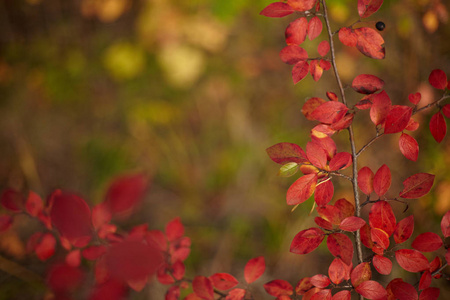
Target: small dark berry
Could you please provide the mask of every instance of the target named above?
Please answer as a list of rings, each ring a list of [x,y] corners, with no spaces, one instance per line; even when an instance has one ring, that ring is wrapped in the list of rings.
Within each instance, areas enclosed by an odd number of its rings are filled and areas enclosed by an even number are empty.
[[[376,26],[377,30],[382,31],[385,29],[385,23],[380,21],[376,23]]]

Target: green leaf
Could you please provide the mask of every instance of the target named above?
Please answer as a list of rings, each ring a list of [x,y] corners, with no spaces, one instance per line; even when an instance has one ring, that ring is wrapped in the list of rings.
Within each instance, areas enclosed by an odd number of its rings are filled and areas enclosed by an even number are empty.
[[[294,162],[288,162],[281,167],[278,173],[278,176],[285,177],[289,177],[297,173],[299,167],[298,163]]]

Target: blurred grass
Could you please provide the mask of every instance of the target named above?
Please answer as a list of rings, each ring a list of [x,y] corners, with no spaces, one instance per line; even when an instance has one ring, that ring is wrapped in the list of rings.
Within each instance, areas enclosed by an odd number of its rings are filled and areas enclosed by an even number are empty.
[[[336,89],[334,78],[328,71],[317,84],[309,76],[296,86],[291,83],[290,67],[279,62],[278,53],[284,45],[284,30],[292,16],[284,19],[268,19],[257,14],[272,1],[235,0],[231,1],[209,0],[183,1],[90,0],[74,1],[46,0],[0,2],[0,188],[12,187],[24,191],[31,189],[45,196],[56,188],[80,192],[91,203],[99,202],[111,177],[132,170],[142,170],[153,176],[152,186],[143,208],[125,227],[146,222],[153,228],[162,229],[169,219],[179,215],[187,227],[187,233],[193,240],[193,253],[187,262],[190,274],[209,274],[220,271],[242,275],[243,264],[251,257],[265,255],[269,265],[268,280],[278,277],[295,282],[300,277],[311,275],[314,268],[324,272],[328,258],[323,250],[304,258],[288,253],[290,241],[297,231],[313,225],[308,213],[313,203],[309,200],[293,213],[285,204],[285,192],[294,179],[276,178],[277,166],[268,159],[264,149],[281,141],[305,144],[312,124],[305,121],[300,112],[303,102],[310,96],[325,97],[325,91]],[[385,79],[387,92],[396,104],[406,103],[408,93],[419,91],[428,99],[435,96],[425,80],[434,67],[450,71],[449,25],[437,13],[424,23],[423,18],[435,12],[432,1],[393,0],[385,2],[380,11],[368,20],[385,22],[386,61],[373,61],[346,47],[339,48],[338,61],[343,80],[348,84],[359,73],[372,73]],[[448,192],[450,179],[448,160],[449,138],[438,147],[427,132],[427,114],[418,136],[424,133],[418,164],[407,163],[396,149],[396,137],[376,143],[361,159],[361,164],[375,169],[388,161],[396,179],[392,187],[401,189],[401,181],[414,171],[435,172],[443,181],[435,191]],[[418,202],[426,211],[416,228],[436,227],[440,214],[450,208],[450,200],[435,193]],[[337,21],[334,29],[356,21],[356,1],[340,0],[329,2],[331,16]],[[362,122],[355,125],[359,147],[369,139],[367,124]],[[13,285],[21,284],[0,272],[0,294]],[[34,259],[22,263],[41,272],[45,267]],[[337,139],[343,150],[348,150],[346,133],[342,132]],[[350,195],[348,183],[339,183],[338,195]],[[305,44],[308,53],[315,53],[319,39]],[[359,96],[352,94],[349,99],[355,104]],[[436,223],[427,225],[425,221],[430,216]],[[156,285],[147,291],[156,296]],[[438,27],[431,31],[429,26],[437,21]],[[14,254],[2,249],[2,253],[14,258]],[[18,234],[25,238],[21,228],[15,228]]]

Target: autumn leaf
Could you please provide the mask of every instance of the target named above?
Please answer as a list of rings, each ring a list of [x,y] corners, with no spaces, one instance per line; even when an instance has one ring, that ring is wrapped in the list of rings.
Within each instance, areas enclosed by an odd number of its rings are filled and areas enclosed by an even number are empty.
[[[397,244],[402,243],[409,239],[413,232],[414,228],[414,216],[412,215],[410,216],[405,218],[398,222],[395,228],[394,233],[394,239]]]
[[[435,175],[430,174],[426,173],[417,173],[407,178],[403,183],[404,187],[402,191],[399,195],[400,197],[410,199],[419,198],[427,194],[430,190],[432,186],[434,181]]]
[[[356,92],[364,94],[372,94],[376,92],[377,91],[382,89],[384,85],[384,81],[376,76],[368,74],[361,74],[354,78],[353,82],[352,83],[352,87]]]
[[[375,125],[379,125],[383,123],[385,120],[391,108],[391,101],[389,97],[385,91],[383,91],[373,96],[372,105],[370,109],[370,117],[372,121]]]
[[[220,290],[226,290],[230,289],[234,287],[239,283],[237,279],[233,276],[227,273],[215,273],[209,277],[214,287]]]
[[[328,236],[327,241],[327,246],[331,254],[337,258],[341,258],[344,263],[348,265],[351,263],[353,256],[353,244],[349,237],[344,234],[340,233],[333,233]]]
[[[304,17],[302,17],[297,19],[289,24],[285,31],[285,38],[287,45],[299,45],[304,42],[307,33],[308,23],[307,19]]]
[[[333,184],[330,180],[326,180],[317,185],[314,194],[314,199],[316,203],[318,206],[322,206],[328,204],[331,200],[333,196],[334,192],[334,188]]]
[[[309,40],[313,40],[317,37],[319,36],[322,31],[323,26],[321,21],[319,17],[315,16],[309,21],[307,32]]]
[[[369,223],[372,228],[378,228],[383,230],[388,236],[388,237],[392,235],[396,226],[396,218],[391,206],[388,202],[384,201],[377,201],[372,207],[369,213]]]
[[[443,243],[442,239],[435,233],[431,232],[427,232],[425,233],[419,234],[414,240],[412,244],[413,248],[422,252],[432,252],[437,250],[442,247]]]
[[[213,300],[214,298],[214,293],[213,286],[211,282],[207,277],[203,276],[196,276],[193,281],[192,283],[192,287],[196,295],[202,299],[209,300]]]
[[[383,0],[358,0],[358,14],[359,14],[361,18],[366,18],[370,16],[377,11],[381,6],[383,2]]]
[[[412,108],[407,106],[399,105],[395,105],[391,107],[391,111],[387,114],[385,122],[385,129],[384,133],[387,134],[397,133],[404,130],[408,124],[412,114]]]
[[[274,18],[278,18],[286,16],[291,14],[295,11],[294,10],[291,6],[283,2],[276,2],[270,4],[260,12],[260,16],[261,15]]]
[[[362,282],[360,285],[359,284],[356,288],[356,292],[357,292],[364,297],[368,299],[381,299],[387,296],[387,292],[386,291],[381,284],[375,281],[370,280]]]
[[[286,197],[288,205],[296,205],[304,202],[313,194],[316,187],[317,182],[318,178],[317,174],[312,174],[304,175],[295,181],[289,188],[287,192],[287,196]]]
[[[377,195],[381,197],[382,196],[387,192],[391,184],[391,173],[389,167],[385,164],[383,164],[377,171],[374,176],[373,181],[374,190]]]
[[[392,262],[389,258],[381,256],[382,255],[375,255],[372,260],[374,268],[381,274],[384,275],[388,275],[391,273],[392,267]]]
[[[434,114],[430,120],[429,128],[432,135],[435,140],[439,143],[442,141],[446,134],[447,128],[446,122],[440,111],[438,111],[438,112]]]
[[[273,296],[278,297],[284,295],[292,295],[293,293],[293,288],[289,282],[285,281],[286,280],[276,279],[264,284],[263,286],[267,293]]]
[[[336,122],[342,118],[348,111],[348,107],[343,104],[344,103],[333,101],[327,101],[319,106],[312,112],[311,117],[320,122],[327,124],[331,124]]]
[[[434,69],[430,74],[428,79],[430,84],[435,88],[445,90],[445,89],[447,86],[447,77],[444,71],[443,71],[439,69]]]
[[[369,195],[373,192],[373,180],[374,174],[369,167],[362,167],[358,172],[358,186],[364,194]]]
[[[259,278],[264,272],[266,267],[264,257],[260,256],[249,260],[246,265],[244,269],[244,276],[247,283],[249,284],[253,282]]]
[[[296,45],[288,45],[281,50],[279,56],[280,54],[280,59],[285,63],[290,65],[294,65],[301,61],[305,62],[308,57],[308,55],[306,51],[302,48]]]
[[[407,271],[412,272],[420,272],[428,269],[430,265],[427,259],[423,254],[416,250],[410,249],[402,249],[395,251],[395,256],[397,261],[401,267]]]
[[[321,274],[319,274],[312,276],[310,279],[310,283],[314,286],[320,288],[326,288],[331,282],[329,278],[325,275]]]
[[[311,10],[314,6],[317,1],[318,0],[288,0],[287,2],[293,9],[301,12]]]
[[[345,263],[339,258],[335,258],[330,265],[328,270],[328,274],[331,281],[335,284],[339,284],[344,280],[345,276]]]
[[[372,274],[370,266],[370,263],[366,262],[364,262],[359,264],[352,270],[351,275],[351,282],[354,287],[356,287],[362,283],[371,279]]]
[[[418,157],[419,151],[419,146],[417,141],[411,136],[407,134],[403,133],[402,133],[399,139],[399,148],[402,154],[408,159],[414,161],[416,161]]]
[[[270,158],[275,162],[279,164],[284,164],[289,162],[293,162],[301,164],[307,161],[306,155],[302,148],[296,144],[283,142],[284,143],[279,143],[270,147],[266,149],[266,151]]]
[[[304,230],[300,231],[294,238],[291,244],[290,248],[290,252],[297,254],[306,254],[311,252],[317,248],[324,239],[324,235],[323,231],[318,228],[311,228]]]
[[[410,284],[406,282],[400,280],[395,282],[391,285],[391,290],[396,299],[402,299],[409,300],[418,299],[418,294],[416,288]]]
[[[354,30],[354,31],[357,36],[357,41],[356,48],[363,54],[369,57],[376,59],[384,59],[385,57],[384,39],[382,37],[378,32],[371,28],[366,27],[362,27]]]

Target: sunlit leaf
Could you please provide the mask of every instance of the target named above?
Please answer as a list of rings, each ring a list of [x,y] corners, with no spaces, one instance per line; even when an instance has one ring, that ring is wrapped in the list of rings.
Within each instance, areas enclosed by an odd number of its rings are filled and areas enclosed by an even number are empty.
[[[319,106],[312,112],[311,117],[318,121],[323,123],[330,124],[334,123],[343,117],[347,112],[349,108],[342,103],[334,101],[327,101]]]
[[[340,258],[335,258],[330,265],[328,270],[328,274],[331,281],[335,284],[339,284],[344,280],[345,276],[345,265]]]
[[[423,271],[428,269],[430,265],[427,259],[423,254],[416,250],[410,249],[401,249],[396,251],[395,252],[395,256],[397,261],[401,267],[407,271],[412,272],[418,272]]]
[[[385,57],[384,39],[382,37],[378,32],[371,28],[366,27],[362,27],[354,30],[357,36],[357,42],[356,46],[359,51],[365,55],[372,58],[377,59],[384,59]]]
[[[287,192],[287,196],[286,197],[288,205],[296,205],[302,203],[308,199],[314,192],[318,178],[317,174],[309,174],[301,177],[294,182],[289,188]]]
[[[383,91],[378,94],[374,95],[373,99],[372,100],[372,105],[370,111],[370,117],[372,121],[375,125],[379,125],[383,123],[385,120],[391,108],[391,101],[389,97],[385,91]]]
[[[315,16],[314,17],[310,19],[307,32],[309,40],[313,40],[320,35],[321,32],[323,27],[322,22],[319,17]]]
[[[334,188],[333,184],[331,180],[327,180],[317,185],[314,194],[314,199],[317,205],[322,206],[328,204],[331,200],[333,196],[334,192]]]
[[[329,278],[325,275],[321,274],[319,274],[312,276],[310,279],[310,283],[314,286],[320,288],[326,288],[331,282]]]
[[[351,282],[354,287],[358,286],[363,282],[370,280],[372,275],[371,269],[370,267],[370,263],[366,262],[363,262],[358,265],[352,270],[351,275]]]
[[[374,174],[368,166],[361,168],[358,172],[358,186],[364,194],[369,195],[373,192],[373,180]]]
[[[353,244],[349,237],[344,234],[340,233],[333,233],[328,236],[327,241],[327,246],[331,254],[337,258],[341,258],[344,263],[348,265],[351,263],[353,256]]]
[[[354,32],[354,30],[348,27],[344,27],[339,30],[339,40],[345,45],[351,47],[355,47],[357,44],[358,39],[358,35]]]
[[[246,282],[250,284],[256,280],[264,273],[266,265],[265,266],[265,261],[264,257],[260,256],[259,257],[253,258],[248,261],[244,269],[244,275]]]
[[[287,2],[294,10],[301,11],[301,12],[311,10],[314,6],[316,4],[317,0],[288,0]]]
[[[388,202],[384,201],[377,201],[372,207],[369,213],[369,223],[372,228],[378,228],[383,230],[388,236],[388,237],[392,235],[396,226],[396,218],[391,206]]]
[[[346,218],[340,223],[339,228],[345,231],[349,231],[351,232],[359,230],[360,228],[366,224],[366,221],[363,219],[359,217],[353,216],[351,216]]]

